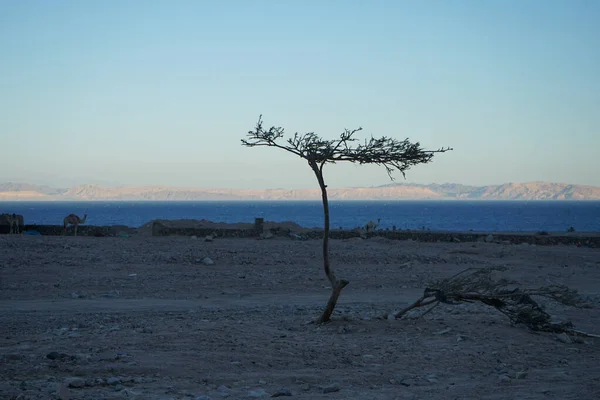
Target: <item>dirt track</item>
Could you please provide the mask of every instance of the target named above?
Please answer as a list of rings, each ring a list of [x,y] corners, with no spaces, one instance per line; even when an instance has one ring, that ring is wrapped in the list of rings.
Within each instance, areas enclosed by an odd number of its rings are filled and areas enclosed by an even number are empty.
[[[305,323],[319,314],[330,292],[320,267],[320,241],[222,239],[208,242],[186,238],[97,238],[2,236],[0,240],[0,316],[3,330],[0,341],[0,398],[43,399],[220,399],[267,398],[281,390],[297,399],[600,399],[600,339],[589,339],[564,344],[551,334],[534,334],[520,327],[511,327],[506,318],[481,305],[440,306],[423,319],[394,321],[380,320],[376,316],[400,308],[419,296],[430,280],[451,275],[470,266],[509,266],[507,275],[530,287],[562,282],[593,298],[595,309],[572,309],[548,304],[548,310],[560,320],[571,319],[578,329],[599,334],[600,251],[586,248],[459,243],[428,244],[380,239],[336,241],[331,242],[331,260],[339,276],[352,281],[341,295],[334,322],[319,327]],[[215,264],[206,266],[199,261],[208,256]]]

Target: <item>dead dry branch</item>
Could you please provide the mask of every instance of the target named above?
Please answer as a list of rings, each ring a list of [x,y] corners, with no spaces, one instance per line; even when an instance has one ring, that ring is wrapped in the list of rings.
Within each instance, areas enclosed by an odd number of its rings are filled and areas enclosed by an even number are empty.
[[[404,309],[392,314],[397,319],[404,317],[411,310],[433,304],[433,308],[441,303],[448,304],[457,304],[478,302],[492,307],[507,316],[513,325],[522,324],[534,331],[561,333],[597,337],[597,335],[588,334],[574,329],[573,325],[570,321],[560,322],[552,321],[552,317],[534,300],[533,296],[545,298],[567,306],[576,307],[587,307],[588,303],[583,300],[576,291],[563,285],[553,285],[532,289],[522,289],[517,282],[501,278],[494,278],[494,273],[504,271],[505,267],[496,268],[468,268],[451,277],[433,283],[424,290],[423,296]],[[430,308],[421,315],[428,313]]]

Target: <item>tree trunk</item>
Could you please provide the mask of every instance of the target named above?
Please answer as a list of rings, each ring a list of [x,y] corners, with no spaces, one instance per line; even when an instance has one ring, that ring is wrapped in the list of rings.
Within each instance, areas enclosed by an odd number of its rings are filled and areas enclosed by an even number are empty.
[[[345,280],[337,280],[334,272],[330,265],[329,258],[329,241],[330,223],[328,199],[327,191],[322,172],[322,164],[320,168],[316,163],[309,163],[309,164],[313,170],[316,176],[321,189],[324,214],[323,254],[324,268],[325,273],[331,285],[332,291],[326,307],[321,316],[317,319],[316,323],[321,323],[328,322],[334,310],[341,292],[344,287],[348,285],[349,281]]]

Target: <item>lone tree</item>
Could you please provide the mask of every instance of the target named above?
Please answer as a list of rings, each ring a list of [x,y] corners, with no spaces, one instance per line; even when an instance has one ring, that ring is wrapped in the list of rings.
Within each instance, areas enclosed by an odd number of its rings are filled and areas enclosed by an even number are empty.
[[[332,291],[326,307],[322,314],[316,322],[321,323],[329,321],[333,312],[342,289],[350,282],[344,279],[337,279],[335,273],[330,264],[329,255],[329,243],[330,221],[327,188],[323,174],[323,169],[326,164],[344,161],[361,164],[375,164],[385,167],[389,177],[393,180],[392,172],[396,170],[401,172],[405,178],[405,173],[411,166],[430,162],[435,154],[453,150],[449,148],[442,148],[433,151],[423,150],[418,142],[412,143],[407,139],[401,141],[386,137],[366,139],[362,144],[355,143],[359,140],[352,137],[363,128],[351,130],[345,129],[338,139],[330,140],[322,139],[313,132],[301,134],[295,133],[293,137],[283,141],[284,131],[282,127],[271,127],[267,130],[264,129],[261,115],[254,130],[248,132],[247,138],[241,140],[243,145],[250,147],[263,146],[279,148],[305,159],[315,175],[321,190],[324,215],[323,253],[324,271],[331,284]]]

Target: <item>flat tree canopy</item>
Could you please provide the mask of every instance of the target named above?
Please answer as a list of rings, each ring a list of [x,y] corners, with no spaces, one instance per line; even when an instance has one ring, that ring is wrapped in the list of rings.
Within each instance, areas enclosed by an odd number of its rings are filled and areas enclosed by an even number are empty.
[[[353,136],[363,128],[351,130],[345,129],[338,139],[329,140],[323,139],[313,132],[301,134],[297,133],[292,137],[284,140],[284,128],[274,126],[264,130],[261,114],[254,130],[248,132],[247,137],[241,141],[244,146],[251,147],[263,146],[279,148],[307,160],[308,164],[313,171],[321,189],[324,213],[323,257],[325,272],[332,286],[332,292],[325,310],[317,322],[324,322],[329,321],[342,289],[350,282],[346,280],[338,280],[330,265],[328,243],[330,227],[330,222],[327,192],[323,172],[324,165],[343,161],[361,164],[373,164],[383,166],[389,177],[393,180],[392,172],[399,171],[405,177],[405,171],[412,166],[430,162],[435,154],[452,150],[448,148],[441,148],[437,150],[423,150],[418,142],[412,143],[407,139],[399,140],[385,136],[378,138],[372,136],[361,143]]]

